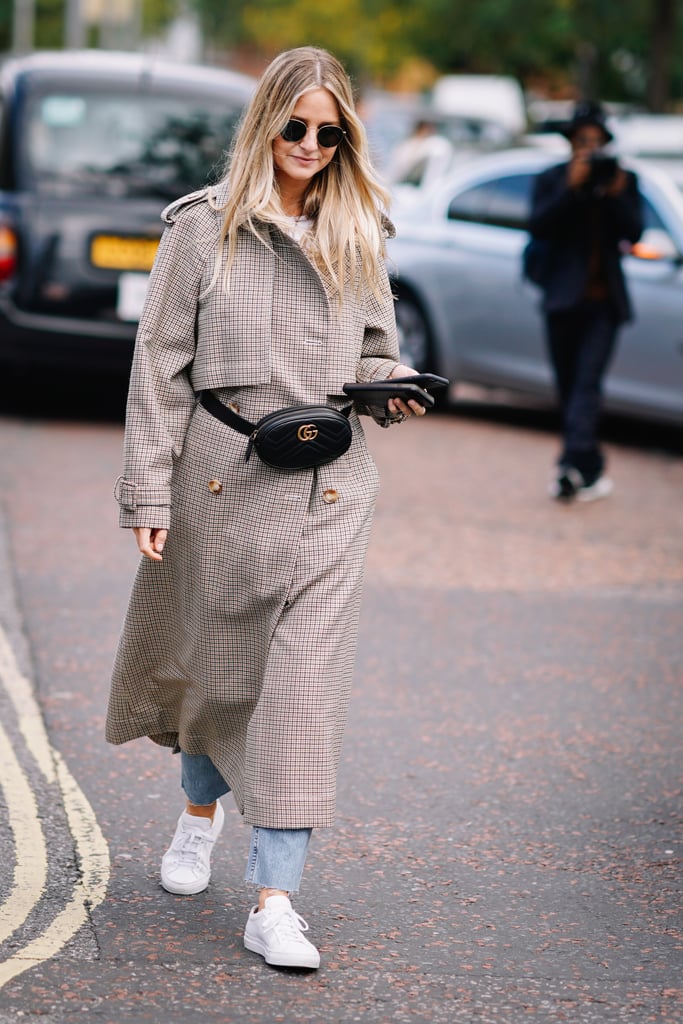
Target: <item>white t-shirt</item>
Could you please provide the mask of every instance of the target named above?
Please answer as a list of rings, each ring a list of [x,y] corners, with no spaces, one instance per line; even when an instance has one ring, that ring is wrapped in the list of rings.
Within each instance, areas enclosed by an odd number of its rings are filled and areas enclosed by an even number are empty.
[[[301,216],[297,217],[287,217],[287,232],[294,240],[300,243],[304,235],[312,225],[312,219]]]

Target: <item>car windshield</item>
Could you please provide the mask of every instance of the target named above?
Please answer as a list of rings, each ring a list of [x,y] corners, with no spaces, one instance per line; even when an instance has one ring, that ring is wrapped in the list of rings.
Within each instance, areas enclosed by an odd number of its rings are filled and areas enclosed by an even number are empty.
[[[27,99],[20,150],[20,173],[23,186],[45,193],[152,196],[177,196],[219,178],[225,151],[230,142],[242,106],[229,96],[170,95],[140,91],[120,92],[110,87],[108,92],[67,88],[30,95]]]

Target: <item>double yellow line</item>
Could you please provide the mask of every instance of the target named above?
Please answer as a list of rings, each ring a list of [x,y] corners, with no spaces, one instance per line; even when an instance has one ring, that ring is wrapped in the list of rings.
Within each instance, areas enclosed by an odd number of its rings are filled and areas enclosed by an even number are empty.
[[[30,682],[21,672],[5,631],[0,627],[0,682],[12,703],[26,748],[46,782],[58,788],[76,851],[80,874],[67,902],[42,931],[0,964],[0,988],[13,978],[58,953],[87,921],[91,909],[103,901],[109,880],[110,864],[108,848],[92,808],[59,754],[51,745]],[[0,906],[0,945],[20,928],[44,897],[48,867],[48,854],[35,795],[28,776],[19,762],[7,733],[0,723],[0,787],[3,791],[15,850],[14,876],[8,894]]]

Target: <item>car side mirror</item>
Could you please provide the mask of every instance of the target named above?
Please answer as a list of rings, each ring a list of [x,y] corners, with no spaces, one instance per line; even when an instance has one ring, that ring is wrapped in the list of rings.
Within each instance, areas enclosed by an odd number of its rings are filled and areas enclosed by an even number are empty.
[[[681,261],[681,255],[671,237],[665,230],[658,228],[648,228],[643,233],[639,241],[630,248],[630,255],[643,260],[668,260]]]

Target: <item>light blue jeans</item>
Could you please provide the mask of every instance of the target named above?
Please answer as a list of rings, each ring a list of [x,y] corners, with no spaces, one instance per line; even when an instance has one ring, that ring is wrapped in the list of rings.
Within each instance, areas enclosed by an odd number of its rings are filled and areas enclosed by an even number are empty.
[[[250,848],[244,880],[260,888],[274,888],[294,894],[299,891],[312,829],[270,829],[254,825],[252,829]],[[181,752],[182,787],[189,801],[199,806],[211,804],[231,790],[208,756],[204,755],[191,755]]]

